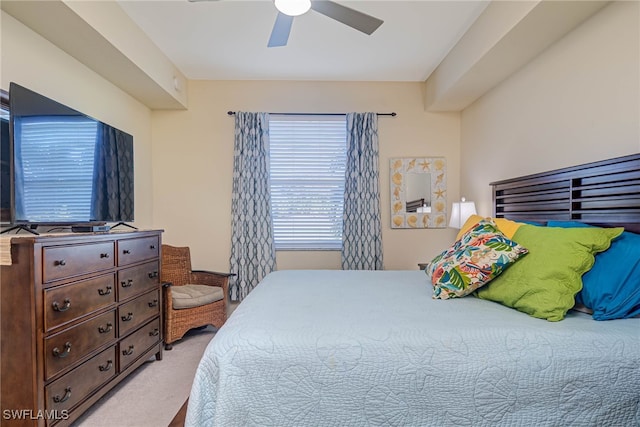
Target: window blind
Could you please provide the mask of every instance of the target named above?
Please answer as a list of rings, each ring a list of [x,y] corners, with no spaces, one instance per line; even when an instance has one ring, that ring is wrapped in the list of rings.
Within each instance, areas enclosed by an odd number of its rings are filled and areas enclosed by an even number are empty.
[[[269,125],[270,129],[270,173],[271,197],[275,244],[276,250],[340,250],[342,243],[342,224],[346,155],[346,120],[344,116],[271,116]]]
[[[80,218],[91,218],[95,147],[97,127],[96,122],[81,119],[52,117],[50,121],[43,121],[41,117],[33,121],[23,118],[18,130],[22,135],[20,147],[15,147],[19,152],[17,158],[21,163],[21,167],[24,192],[21,198],[23,211],[33,222],[44,221],[51,217],[50,206],[58,206],[57,217],[63,216],[72,220]],[[54,168],[41,166],[44,162],[56,164],[74,164],[73,168],[65,167],[56,172]]]

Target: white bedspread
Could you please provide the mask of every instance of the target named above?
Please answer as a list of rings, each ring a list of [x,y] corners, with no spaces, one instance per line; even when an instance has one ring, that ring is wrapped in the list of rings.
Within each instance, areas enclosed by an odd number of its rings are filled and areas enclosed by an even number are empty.
[[[450,300],[434,300],[424,271],[282,271],[271,274],[243,301],[207,347],[197,371],[189,401],[186,426],[499,426],[640,426],[640,319],[597,322],[586,314],[570,312],[565,320],[556,323],[537,319],[498,304],[473,297]]]

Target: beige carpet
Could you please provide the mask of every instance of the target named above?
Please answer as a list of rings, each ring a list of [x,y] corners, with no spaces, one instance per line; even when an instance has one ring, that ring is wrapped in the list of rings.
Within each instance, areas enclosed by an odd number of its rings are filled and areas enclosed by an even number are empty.
[[[163,352],[163,360],[157,362],[153,357],[108,393],[71,425],[75,427],[167,427],[188,397],[197,366],[204,349],[215,334],[215,329],[210,326],[204,329],[189,331],[183,339],[175,343],[172,350]]]

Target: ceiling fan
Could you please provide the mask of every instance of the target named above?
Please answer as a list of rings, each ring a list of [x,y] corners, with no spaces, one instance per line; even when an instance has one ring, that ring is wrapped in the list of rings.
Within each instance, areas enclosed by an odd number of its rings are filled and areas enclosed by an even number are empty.
[[[366,34],[371,35],[383,22],[382,20],[329,0],[274,0],[274,4],[278,10],[278,14],[267,46],[272,47],[286,46],[288,41],[294,17],[306,13],[310,10],[313,10],[328,17]],[[209,0],[188,0],[192,2],[207,1]]]

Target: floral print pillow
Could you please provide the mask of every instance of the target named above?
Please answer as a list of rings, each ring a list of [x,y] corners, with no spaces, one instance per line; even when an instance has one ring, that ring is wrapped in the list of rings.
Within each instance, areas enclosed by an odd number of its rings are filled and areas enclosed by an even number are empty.
[[[466,296],[489,282],[503,272],[506,268],[528,252],[528,250],[505,236],[491,219],[483,219],[469,230],[448,249],[444,251],[430,262],[425,271],[430,277],[434,288],[433,299],[446,299]]]

